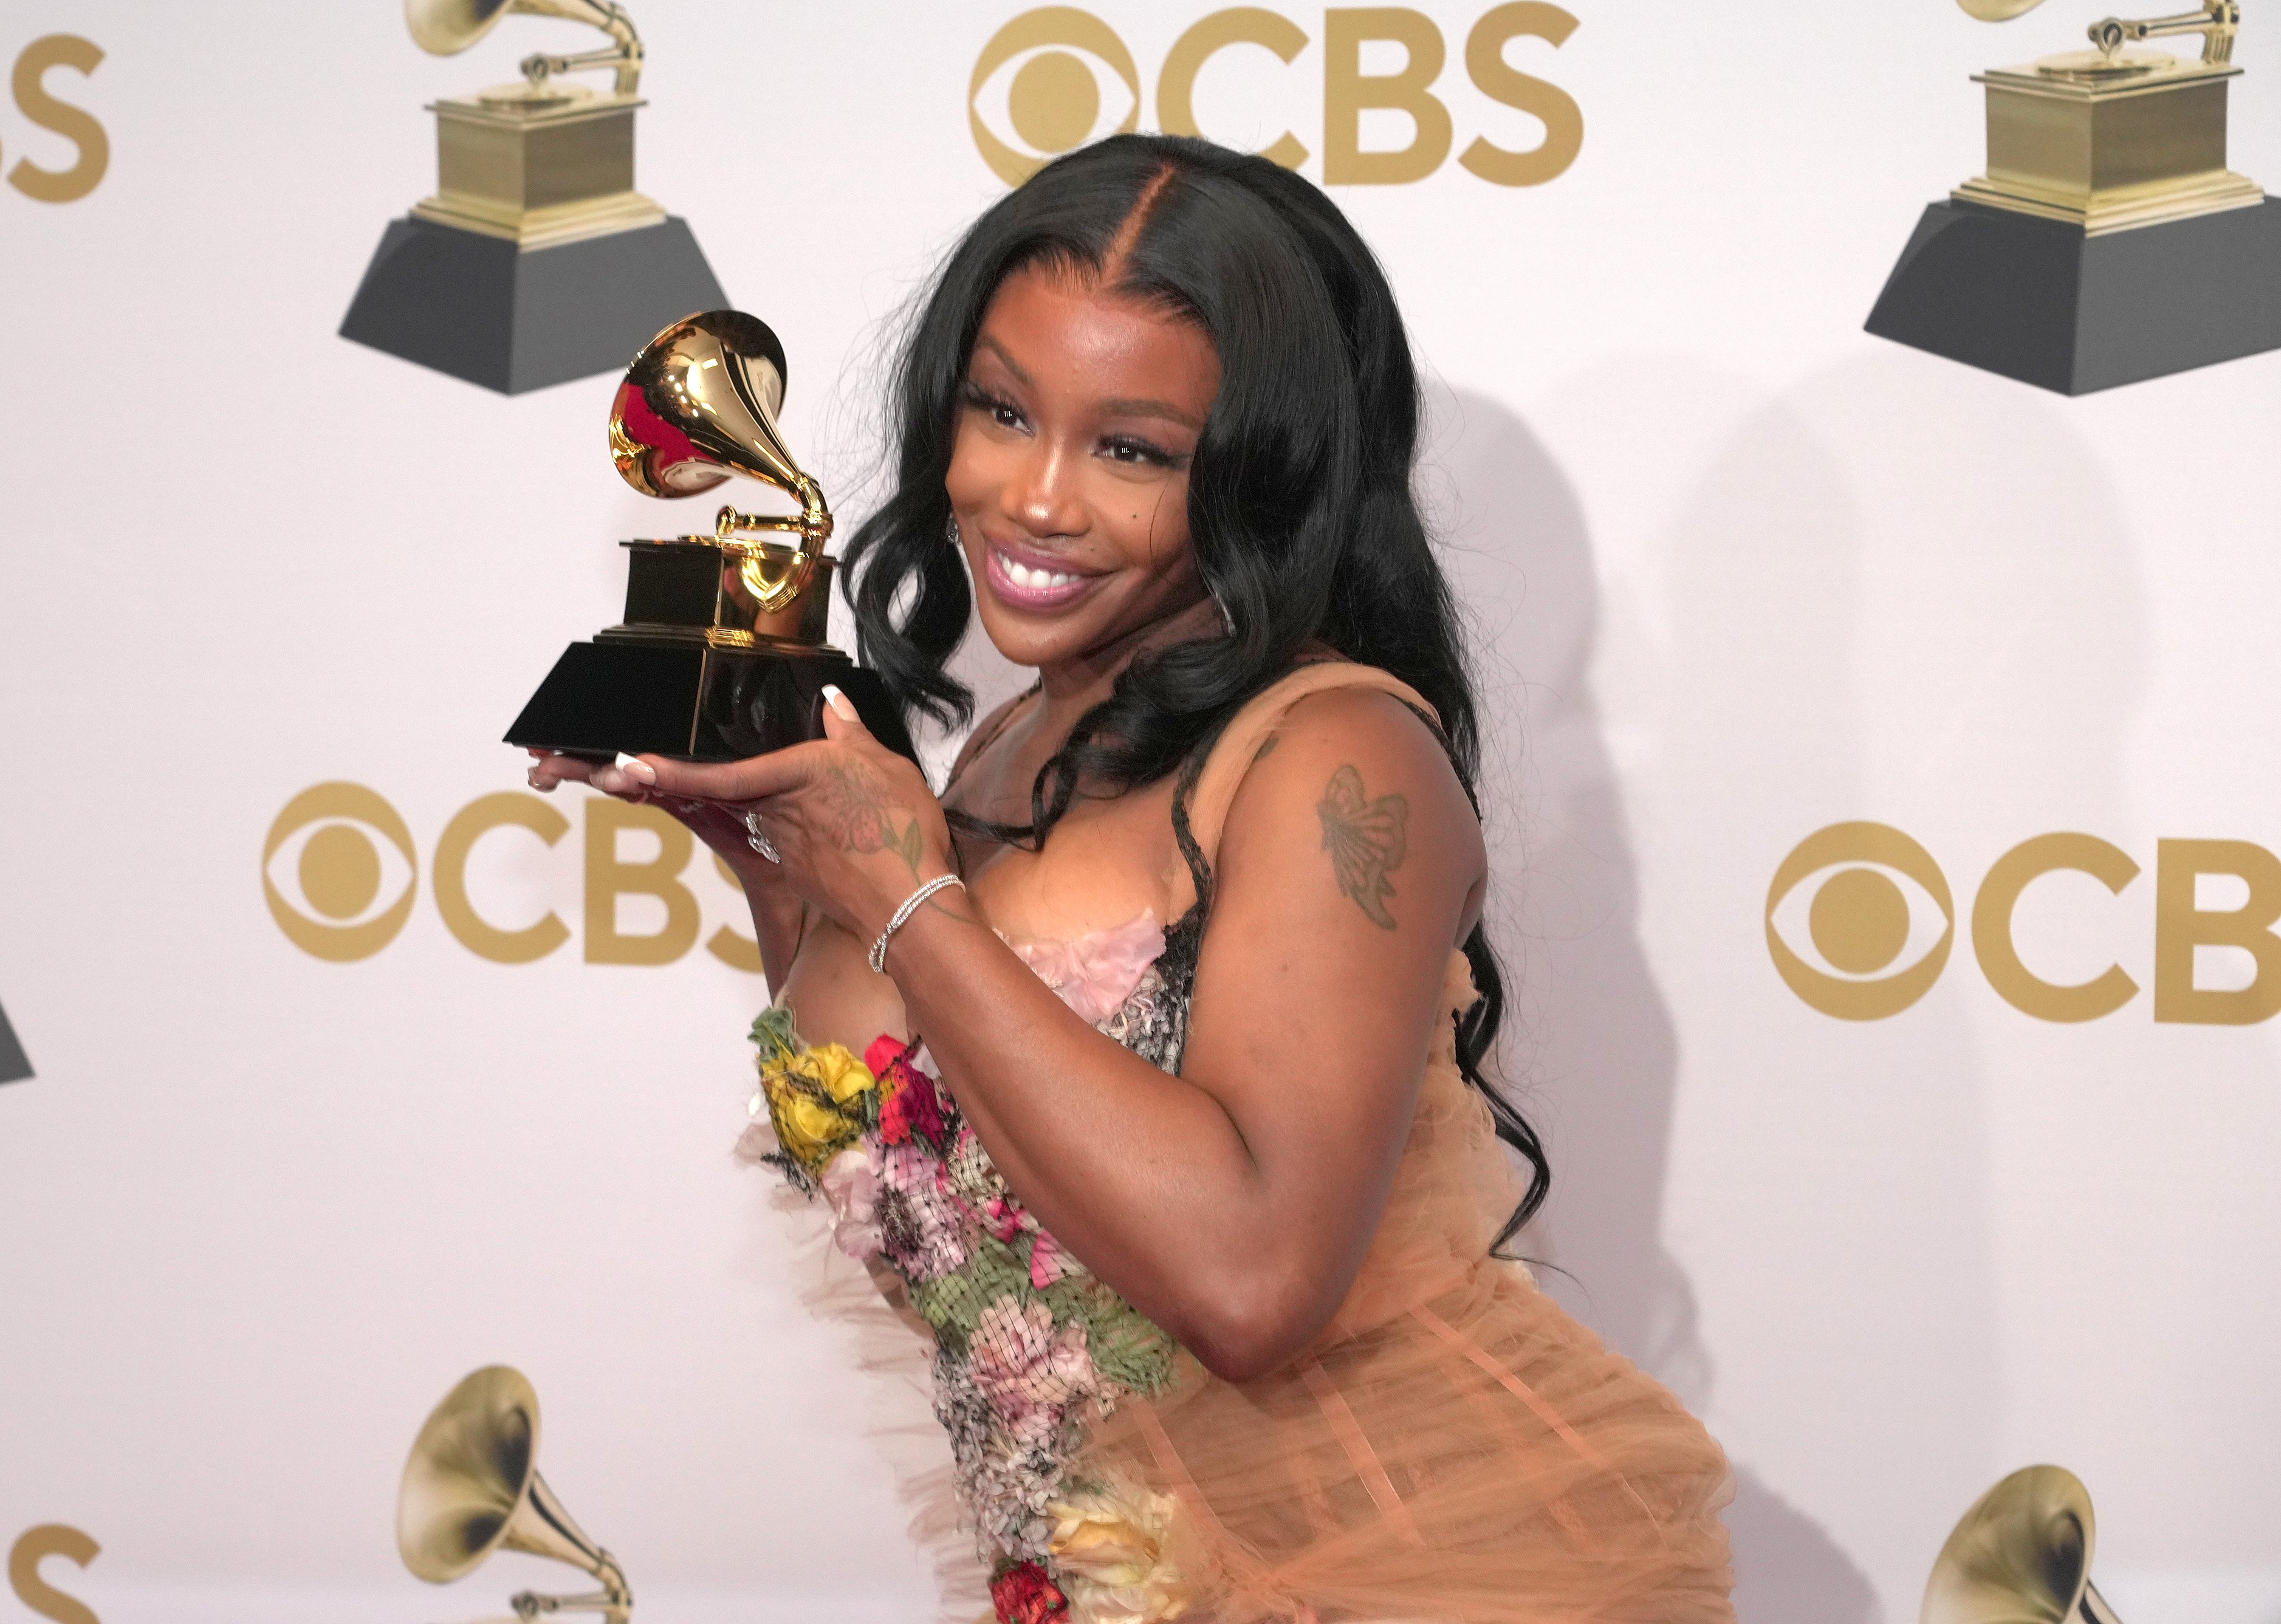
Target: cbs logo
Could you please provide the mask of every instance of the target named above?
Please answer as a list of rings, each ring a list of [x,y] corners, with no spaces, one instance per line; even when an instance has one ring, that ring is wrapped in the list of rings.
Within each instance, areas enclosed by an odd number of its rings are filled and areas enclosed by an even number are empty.
[[[1809,835],[1779,866],[1768,890],[1765,919],[1767,946],[1780,977],[1807,1005],[1834,1017],[1867,1022],[1896,1015],[1921,999],[1944,972],[1956,933],[1957,914],[1946,878],[1927,849],[1902,831],[1879,823],[1838,824]],[[2237,840],[2159,840],[2153,906],[2153,1018],[2159,1023],[2234,1025],[2264,1022],[2281,1009],[2281,859],[2257,845]],[[2085,877],[2118,899],[2140,876],[2140,865],[2116,846],[2087,833],[2055,832],[2024,840],[1998,859],[1977,887],[1969,920],[1974,955],[1989,986],[2011,1006],[2040,1020],[2073,1024],[2110,1016],[2137,997],[2140,984],[2117,963],[2077,980],[2031,965],[2014,933],[2022,899],[2037,882],[2063,873]]]
[[[411,916],[419,891],[420,856],[403,818],[383,797],[361,784],[332,781],[301,792],[281,810],[266,837],[261,859],[262,887],[270,915],[290,941],[316,959],[345,963],[372,957],[396,939]],[[519,964],[546,957],[568,940],[572,930],[545,901],[562,877],[545,871],[544,858],[572,831],[571,820],[556,803],[528,793],[506,792],[481,796],[455,813],[434,844],[429,884],[437,912],[452,937],[476,955],[497,963]],[[661,965],[676,962],[694,947],[704,928],[705,907],[683,878],[697,843],[685,827],[656,808],[595,797],[583,801],[583,957],[592,963]],[[754,940],[723,924],[706,941],[707,951],[733,968],[759,974],[762,963]],[[631,901],[655,924],[650,930],[627,924],[620,903]],[[743,896],[729,870],[715,858],[715,865],[738,901]],[[505,848],[516,837],[537,846],[518,853]]]
[[[99,1624],[97,1614],[81,1601],[51,1587],[41,1577],[41,1564],[50,1557],[58,1557],[85,1568],[101,1551],[96,1541],[78,1529],[62,1524],[47,1524],[29,1528],[14,1542],[8,1558],[9,1581],[14,1595],[36,1616],[63,1624]]]
[[[85,111],[56,98],[45,88],[45,77],[51,69],[63,67],[90,75],[105,54],[83,37],[58,34],[35,40],[17,56],[12,75],[12,98],[26,120],[73,143],[77,159],[68,167],[55,171],[22,158],[5,173],[9,184],[29,198],[46,203],[68,203],[89,194],[104,176],[109,162],[109,143],[104,127]]]
[[[1055,4],[1026,12],[1003,26],[985,46],[970,79],[969,125],[979,153],[1002,180],[1017,186],[1053,158],[1108,135],[1135,130],[1141,118],[1142,81],[1132,53],[1112,28],[1086,10]],[[1448,58],[1448,43],[1432,18],[1404,6],[1328,8],[1322,23],[1322,174],[1325,184],[1399,184],[1422,180],[1442,166],[1456,141],[1450,104],[1435,91]],[[1583,114],[1566,91],[1511,66],[1507,45],[1531,37],[1559,47],[1579,25],[1575,16],[1543,0],[1495,5],[1474,22],[1463,43],[1466,74],[1481,97],[1541,122],[1543,135],[1535,146],[1512,149],[1477,134],[1458,155],[1459,165],[1481,179],[1507,187],[1534,186],[1554,180],[1573,164],[1583,141]],[[1213,12],[1182,32],[1162,63],[1154,88],[1157,127],[1170,135],[1204,135],[1195,107],[1198,81],[1215,58],[1239,47],[1265,50],[1288,66],[1311,44],[1306,30],[1282,13],[1253,5]],[[1410,140],[1403,147],[1364,146],[1365,115],[1401,115]],[[1287,129],[1259,149],[1272,161],[1295,170],[1311,156],[1308,147]]]

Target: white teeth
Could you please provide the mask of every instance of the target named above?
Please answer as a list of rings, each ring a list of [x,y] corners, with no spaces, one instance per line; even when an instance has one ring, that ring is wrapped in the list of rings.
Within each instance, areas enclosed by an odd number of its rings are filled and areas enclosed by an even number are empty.
[[[1000,559],[1009,578],[1017,587],[1030,591],[1047,591],[1059,589],[1074,584],[1079,578],[1072,574],[1034,568],[1001,553]]]

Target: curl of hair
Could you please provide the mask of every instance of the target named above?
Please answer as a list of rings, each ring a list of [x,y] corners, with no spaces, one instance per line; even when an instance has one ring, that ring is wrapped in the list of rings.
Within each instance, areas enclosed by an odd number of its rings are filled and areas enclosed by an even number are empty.
[[[1217,346],[1222,381],[1189,467],[1188,521],[1198,573],[1229,618],[1231,635],[1171,645],[1133,661],[1037,777],[1029,825],[989,833],[1041,843],[1078,793],[1111,796],[1164,778],[1213,740],[1235,711],[1318,642],[1399,677],[1434,707],[1452,766],[1472,798],[1481,759],[1478,719],[1454,602],[1411,490],[1421,402],[1407,336],[1381,267],[1346,219],[1314,185],[1267,160],[1182,136],[1118,135],[1058,159],[984,213],[947,258],[905,340],[891,384],[894,489],[847,545],[847,588],[862,657],[903,708],[948,727],[971,722],[974,698],[945,668],[967,630],[974,607],[946,491],[968,361],[991,299],[1008,275],[1041,262],[1068,269],[1199,324]],[[1542,1140],[1482,1071],[1503,1016],[1503,976],[1484,930],[1465,944],[1481,1000],[1457,1018],[1460,1070],[1488,1100],[1499,1134],[1532,1168],[1527,1195],[1498,1238],[1501,1248],[1544,1200],[1550,1172]]]

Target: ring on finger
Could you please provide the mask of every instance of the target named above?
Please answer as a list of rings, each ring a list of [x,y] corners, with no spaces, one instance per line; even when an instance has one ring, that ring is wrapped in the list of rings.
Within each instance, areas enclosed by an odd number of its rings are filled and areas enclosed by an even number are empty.
[[[781,862],[781,854],[767,839],[761,824],[759,812],[748,809],[744,815],[743,821],[748,831],[748,843],[754,850],[766,860],[773,863]]]

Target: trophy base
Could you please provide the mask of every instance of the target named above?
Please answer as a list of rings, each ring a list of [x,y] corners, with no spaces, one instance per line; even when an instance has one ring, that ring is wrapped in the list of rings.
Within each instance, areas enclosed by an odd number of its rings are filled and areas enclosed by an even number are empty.
[[[8,1022],[4,1011],[0,1009],[0,1085],[27,1079],[34,1076],[33,1068]]]
[[[680,218],[545,247],[521,248],[514,240],[415,216],[390,221],[339,330],[341,336],[509,396],[592,375],[619,370],[661,329],[691,312],[720,307],[728,302],[686,223]]]
[[[916,761],[911,738],[878,677],[831,649],[721,650],[697,642],[611,641],[576,643],[568,648],[505,736],[506,744],[549,749],[587,760],[609,761],[618,753],[657,754],[702,762],[736,761],[823,736],[822,688],[834,684],[846,693],[875,739]]]
[[[1877,336],[2059,393],[2078,396],[2281,348],[2281,201],[2268,197],[2259,205],[2105,234],[2036,216],[1951,200],[1929,206],[1867,321],[1867,330]]]

